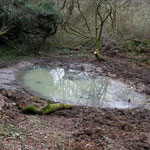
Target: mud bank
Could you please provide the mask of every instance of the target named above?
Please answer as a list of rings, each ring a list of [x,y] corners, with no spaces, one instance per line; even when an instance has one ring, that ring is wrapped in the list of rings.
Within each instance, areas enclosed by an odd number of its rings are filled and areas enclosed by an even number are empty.
[[[30,115],[21,114],[20,105],[36,104],[39,105],[39,98],[35,96],[21,87],[17,80],[17,70],[33,66],[44,66],[46,67],[55,66],[86,71],[91,72],[97,75],[107,76],[120,81],[128,85],[132,85],[137,91],[150,95],[150,70],[147,68],[134,68],[128,60],[120,61],[120,59],[108,61],[100,63],[92,59],[85,57],[77,59],[78,58],[70,59],[62,59],[48,57],[50,58],[35,59],[18,62],[17,61],[4,63],[0,64],[0,92],[5,102],[4,110],[0,111],[1,120],[0,137],[0,146],[2,150],[7,150],[14,149],[12,150],[26,149],[47,150],[68,149],[82,150],[119,149],[123,150],[134,149],[150,149],[150,110],[144,108],[128,109],[111,109],[91,108],[78,106],[74,106],[71,110],[62,110],[54,113],[48,116]],[[40,103],[45,103],[45,99],[40,99]]]

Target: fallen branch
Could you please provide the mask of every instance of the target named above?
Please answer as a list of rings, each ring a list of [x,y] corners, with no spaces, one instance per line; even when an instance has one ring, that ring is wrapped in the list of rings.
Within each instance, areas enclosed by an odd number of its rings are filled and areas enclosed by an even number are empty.
[[[48,104],[42,108],[40,109],[39,109],[35,106],[34,105],[30,105],[25,107],[23,107],[22,112],[28,114],[37,114],[44,115],[48,115],[59,110],[66,109],[70,109],[73,107],[71,105],[56,103],[58,104]]]

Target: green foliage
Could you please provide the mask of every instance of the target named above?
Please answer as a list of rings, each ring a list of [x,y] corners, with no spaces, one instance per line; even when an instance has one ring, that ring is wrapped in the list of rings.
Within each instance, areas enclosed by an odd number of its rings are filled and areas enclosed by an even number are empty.
[[[132,40],[126,43],[124,44],[126,44],[125,48],[129,51],[132,52],[141,53],[145,53],[149,52],[150,46],[150,40],[148,40],[148,39],[143,37],[143,38],[136,40]]]
[[[42,37],[48,37],[48,36],[56,33],[57,29],[58,26],[61,21],[61,19],[60,15],[51,2],[47,1],[42,1],[38,2],[34,5],[30,2],[27,0],[2,0],[0,3],[0,38],[4,40],[5,39],[9,39],[13,40],[20,39],[18,40],[23,41],[26,39],[31,40],[32,37],[33,39],[33,35],[38,35]]]
[[[11,47],[12,46],[8,47],[8,44],[7,46],[3,46],[5,47],[1,46],[0,51],[0,62],[8,61],[13,60],[19,60],[23,58],[25,58],[25,56],[20,53],[17,52],[16,49],[15,49]]]
[[[58,103],[59,104],[48,104],[39,110],[38,109],[36,106],[30,105],[23,108],[22,111],[23,113],[32,114],[39,114],[48,115],[56,111],[63,109],[70,109],[73,107],[70,105],[66,105]]]

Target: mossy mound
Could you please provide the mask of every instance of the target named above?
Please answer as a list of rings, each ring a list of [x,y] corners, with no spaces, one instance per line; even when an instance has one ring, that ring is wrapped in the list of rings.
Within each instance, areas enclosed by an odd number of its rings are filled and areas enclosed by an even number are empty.
[[[73,106],[69,105],[57,103],[58,104],[48,104],[42,108],[40,109],[39,110],[36,106],[32,105],[29,105],[25,107],[23,107],[22,112],[28,114],[35,114],[48,115],[56,111],[64,109],[71,109],[72,107]]]
[[[37,114],[38,112],[38,111],[37,107],[33,105],[28,105],[30,106],[27,106],[22,109],[23,113],[32,114]]]

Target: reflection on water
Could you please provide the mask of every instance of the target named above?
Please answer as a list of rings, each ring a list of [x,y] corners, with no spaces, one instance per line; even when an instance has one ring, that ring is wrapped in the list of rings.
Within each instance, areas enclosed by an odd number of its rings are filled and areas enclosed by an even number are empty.
[[[144,104],[148,99],[149,98],[144,95],[142,95],[136,92],[122,83],[115,80],[109,79],[111,78],[101,76],[97,77],[93,77],[89,74],[86,72],[82,72],[74,70],[70,70],[66,71],[62,68],[51,69],[41,68],[35,68],[37,69],[28,70],[24,72],[22,79],[22,81],[25,87],[30,89],[31,91],[35,92],[41,96],[52,100],[58,102],[65,103],[63,104],[81,105],[94,107],[98,107],[121,108],[131,108],[139,106]]]

